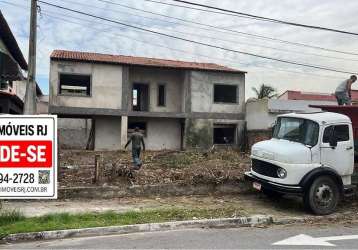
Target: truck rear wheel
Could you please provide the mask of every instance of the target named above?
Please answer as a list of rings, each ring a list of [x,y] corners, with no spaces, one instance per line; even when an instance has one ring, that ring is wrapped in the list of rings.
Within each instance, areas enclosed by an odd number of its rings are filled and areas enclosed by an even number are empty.
[[[340,195],[339,189],[337,184],[331,177],[327,176],[321,176],[315,179],[309,188],[304,195],[304,202],[305,206],[311,210],[314,214],[321,215],[325,215],[333,213],[335,210],[339,201]]]

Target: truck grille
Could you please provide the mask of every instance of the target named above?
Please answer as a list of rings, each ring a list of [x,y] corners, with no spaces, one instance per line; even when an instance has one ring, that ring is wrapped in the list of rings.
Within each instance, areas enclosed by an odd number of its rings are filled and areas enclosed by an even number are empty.
[[[275,178],[279,178],[277,174],[277,171],[279,167],[273,164],[263,161],[255,159],[252,159],[252,170],[257,173],[262,175]]]

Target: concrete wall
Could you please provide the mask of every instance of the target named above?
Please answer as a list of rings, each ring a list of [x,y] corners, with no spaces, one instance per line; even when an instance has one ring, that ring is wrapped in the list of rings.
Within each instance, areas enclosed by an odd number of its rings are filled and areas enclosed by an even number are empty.
[[[187,119],[186,121],[185,132],[184,145],[186,149],[195,148],[200,148],[207,149],[213,146],[214,138],[213,139],[214,127],[215,124],[222,124],[235,125],[237,129],[236,130],[235,147],[241,147],[245,142],[245,135],[243,134],[246,124],[244,120],[239,120],[217,119]]]
[[[90,132],[92,121],[91,123],[91,119],[84,119],[64,118],[58,118],[58,137],[59,147],[62,149],[85,149],[87,144]]]
[[[120,150],[121,148],[121,117],[96,117],[95,120],[95,150]]]
[[[26,88],[26,84],[27,84],[26,80],[22,80],[24,81],[14,81],[13,84],[13,89],[14,89],[17,96],[18,96],[23,102],[25,98]]]
[[[277,114],[271,113],[269,111],[268,106],[268,102],[267,98],[262,100],[252,101],[248,101],[246,104],[246,112],[247,130],[265,130],[270,128],[274,122],[276,118]]]
[[[122,67],[118,65],[98,64],[94,64],[75,62],[65,62],[51,61],[50,72],[50,105],[61,106],[91,108],[121,109],[122,87]],[[91,75],[91,96],[89,97],[78,96],[58,95],[59,85],[59,73],[67,73]]]
[[[230,113],[240,113],[244,112],[245,96],[245,74],[219,73],[209,72],[191,71],[191,112],[207,112]],[[220,104],[214,103],[214,84],[218,84],[237,85],[238,87],[238,103],[232,104]]]
[[[137,118],[131,117],[128,122],[146,122],[147,129],[146,134],[144,139],[147,149],[152,150],[181,150],[181,123],[180,119],[164,118]]]
[[[48,114],[49,108],[49,96],[47,95],[42,95],[44,96],[39,96],[37,100],[37,113],[40,114]]]
[[[149,112],[181,112],[182,108],[183,84],[183,72],[178,70],[172,69],[160,69],[154,68],[134,67],[130,67],[129,72],[129,79],[131,86],[135,83],[143,83],[149,85]],[[164,83],[166,91],[166,107],[161,107],[157,105],[158,95],[158,85]],[[133,93],[129,93],[130,96]],[[128,99],[131,101],[131,98]]]
[[[314,101],[296,100],[292,100],[264,99],[262,100],[249,100],[246,104],[246,112],[247,130],[265,130],[271,128],[276,119],[277,115],[288,113],[297,112],[318,112],[322,109],[310,108],[309,105],[332,105],[332,102],[328,101]]]

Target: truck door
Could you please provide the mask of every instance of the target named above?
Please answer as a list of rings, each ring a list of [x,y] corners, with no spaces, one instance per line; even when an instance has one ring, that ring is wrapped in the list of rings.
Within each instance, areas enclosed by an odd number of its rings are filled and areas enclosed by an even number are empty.
[[[346,124],[341,124],[339,125],[332,125],[325,128],[322,140],[321,153],[321,162],[323,166],[334,168],[341,176],[347,175],[351,175],[353,171],[354,157],[353,137],[353,133],[350,125]],[[333,147],[329,144],[332,137],[333,136],[337,142],[337,146]]]

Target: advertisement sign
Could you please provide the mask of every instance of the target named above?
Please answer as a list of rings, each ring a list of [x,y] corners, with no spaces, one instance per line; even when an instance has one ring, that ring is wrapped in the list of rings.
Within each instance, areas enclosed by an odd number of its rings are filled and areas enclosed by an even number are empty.
[[[0,199],[57,199],[57,120],[56,116],[42,115],[35,116],[11,115],[0,115]]]

